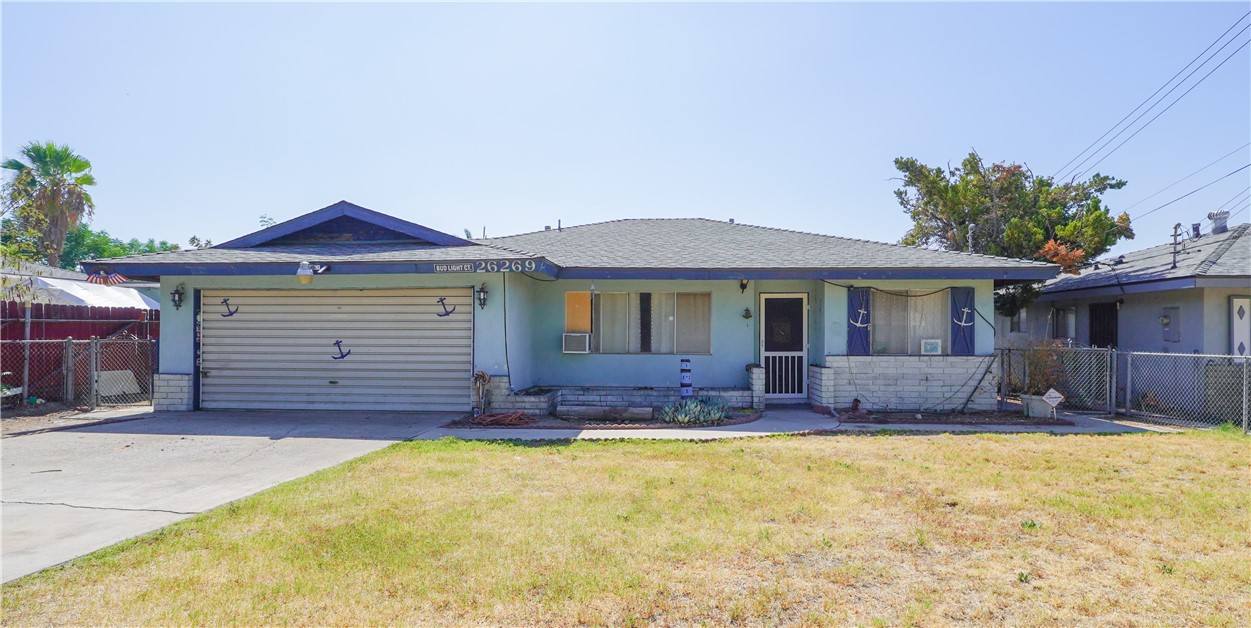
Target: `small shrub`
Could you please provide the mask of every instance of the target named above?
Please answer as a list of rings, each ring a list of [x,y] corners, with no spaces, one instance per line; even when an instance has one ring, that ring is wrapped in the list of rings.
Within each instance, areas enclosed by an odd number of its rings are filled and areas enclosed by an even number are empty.
[[[725,420],[729,413],[728,407],[720,401],[704,398],[694,398],[666,405],[659,410],[658,415],[660,421],[680,425],[699,425],[716,424]]]
[[[1035,521],[1031,519],[1027,519],[1020,524],[1023,529],[1036,529],[1040,527],[1040,524]]]
[[[1159,568],[1162,574],[1168,575],[1172,575],[1174,573],[1174,569],[1171,565],[1165,564],[1160,564]]]
[[[1017,577],[1018,581],[1022,583],[1029,583],[1032,577],[1029,572],[1018,572]]]

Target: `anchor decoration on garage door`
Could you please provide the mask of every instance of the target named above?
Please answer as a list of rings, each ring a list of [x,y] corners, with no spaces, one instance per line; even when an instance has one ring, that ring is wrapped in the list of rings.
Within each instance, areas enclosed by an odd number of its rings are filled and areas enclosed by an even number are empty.
[[[440,297],[436,300],[442,307],[444,311],[441,313],[436,314],[436,316],[441,317],[446,317],[450,315],[455,312],[457,306],[453,306],[449,310],[445,302],[447,297]]]
[[[231,317],[235,315],[240,307],[236,306],[232,309],[229,303],[229,298],[223,298],[220,303],[225,306],[227,312],[220,315],[223,317]]]
[[[351,354],[351,350],[344,352],[342,345],[343,340],[337,340],[333,343],[340,354],[336,356],[331,356],[331,358],[335,360],[339,360],[343,359],[347,357]]]

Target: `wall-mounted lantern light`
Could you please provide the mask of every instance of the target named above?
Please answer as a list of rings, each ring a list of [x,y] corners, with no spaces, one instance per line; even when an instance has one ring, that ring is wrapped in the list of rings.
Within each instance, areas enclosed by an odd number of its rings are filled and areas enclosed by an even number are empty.
[[[475,290],[477,301],[480,309],[484,309],[487,303],[488,291],[485,282],[480,287]]]
[[[741,316],[745,319],[750,320],[753,316],[751,311],[750,308],[745,308]]]
[[[1168,326],[1171,322],[1171,317],[1167,315],[1163,315],[1159,317],[1159,323],[1163,326]]]
[[[330,271],[330,265],[314,264],[307,262],[301,262],[296,273],[297,281],[302,284],[309,284],[313,282],[314,276]]]
[[[179,283],[170,294],[171,301],[176,310],[180,310],[185,294],[185,284]]]
[[[750,282],[746,279],[741,279],[739,284],[741,293],[745,294],[745,292]]]

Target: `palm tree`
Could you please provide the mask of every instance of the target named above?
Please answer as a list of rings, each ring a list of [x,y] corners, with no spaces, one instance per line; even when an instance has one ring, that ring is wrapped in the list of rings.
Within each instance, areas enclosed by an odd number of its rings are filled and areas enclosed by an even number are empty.
[[[14,211],[14,216],[34,215],[39,217],[40,249],[49,265],[58,267],[68,231],[82,219],[92,215],[94,203],[86,188],[97,183],[92,174],[90,161],[74,152],[70,147],[49,142],[42,144],[31,142],[21,149],[22,159],[8,159],[0,167],[16,172],[14,180],[7,188],[5,201]]]

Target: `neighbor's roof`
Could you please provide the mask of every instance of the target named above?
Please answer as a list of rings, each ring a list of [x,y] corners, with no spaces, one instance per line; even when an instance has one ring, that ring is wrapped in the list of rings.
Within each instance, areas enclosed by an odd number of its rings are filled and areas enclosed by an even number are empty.
[[[1251,224],[1244,223],[1219,234],[1207,234],[1196,240],[1185,240],[1178,248],[1177,267],[1173,268],[1173,244],[1164,244],[1124,254],[1122,263],[1103,259],[1094,266],[1082,270],[1080,275],[1061,275],[1047,283],[1042,291],[1048,294],[1114,286],[1121,286],[1191,278],[1251,278]]]
[[[966,269],[1043,271],[1046,279],[1059,268],[1047,263],[966,253],[944,251],[699,218],[625,219],[480,240],[484,243],[538,253],[564,269],[585,268],[657,269],[812,269],[829,268],[864,269]]]

